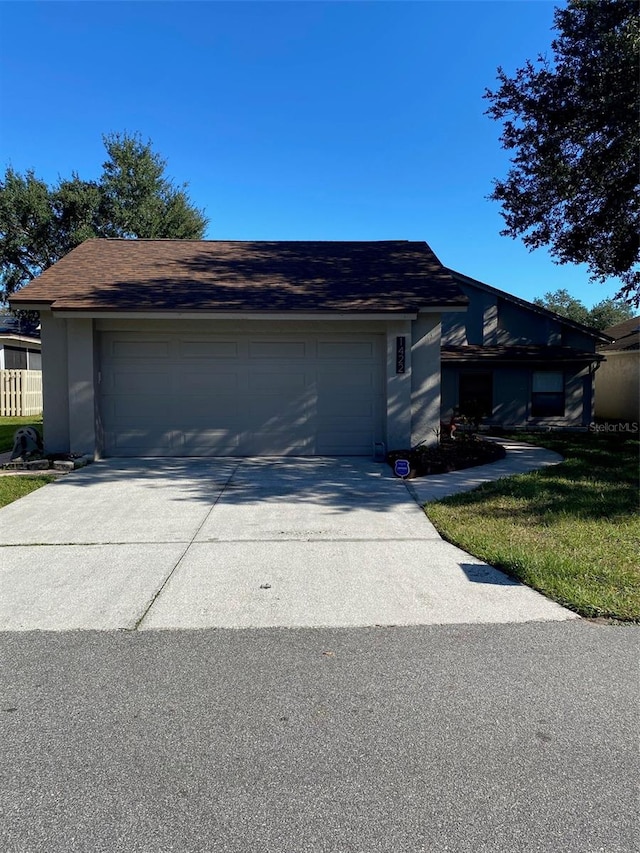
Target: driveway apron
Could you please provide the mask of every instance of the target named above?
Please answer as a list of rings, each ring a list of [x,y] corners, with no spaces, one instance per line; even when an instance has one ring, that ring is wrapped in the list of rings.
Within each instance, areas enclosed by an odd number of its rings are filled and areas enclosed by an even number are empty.
[[[514,622],[577,618],[573,614],[443,540],[414,499],[417,492],[393,476],[387,466],[361,458],[256,458],[248,459],[103,460],[51,484],[0,510],[0,630],[157,629],[350,626]]]

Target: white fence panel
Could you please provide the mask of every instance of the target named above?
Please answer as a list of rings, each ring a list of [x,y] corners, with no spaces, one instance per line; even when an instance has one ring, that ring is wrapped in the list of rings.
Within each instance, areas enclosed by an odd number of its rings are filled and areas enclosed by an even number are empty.
[[[0,371],[0,417],[14,417],[39,415],[42,411],[42,371],[5,369]]]

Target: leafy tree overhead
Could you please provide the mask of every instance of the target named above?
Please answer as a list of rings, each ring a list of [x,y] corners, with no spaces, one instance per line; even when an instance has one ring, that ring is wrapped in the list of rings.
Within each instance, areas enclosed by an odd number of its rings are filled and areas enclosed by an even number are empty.
[[[165,175],[166,161],[137,135],[113,134],[102,137],[107,154],[99,181],[85,181],[76,174],[50,187],[30,170],[23,175],[8,167],[0,184],[0,302],[6,302],[7,297],[86,239],[93,237],[202,239],[208,221],[203,212],[192,206],[184,184],[177,186]]]
[[[530,250],[546,245],[557,263],[587,263],[593,281],[615,276],[622,281],[619,297],[640,305],[640,197],[639,192],[640,126],[638,119],[640,80],[640,18],[637,3],[626,0],[568,0],[567,6],[554,11],[554,29],[559,33],[552,43],[553,60],[538,55],[536,63],[529,61],[511,77],[498,68],[498,89],[484,93],[490,104],[486,115],[503,122],[502,147],[515,152],[506,179],[495,181],[491,198],[501,203],[505,225],[502,235],[521,237]]]
[[[560,289],[554,292],[546,292],[543,298],[538,297],[533,300],[534,304],[541,306],[570,319],[599,330],[603,330],[611,326],[629,319],[633,316],[633,311],[628,302],[622,300],[606,299],[589,309],[580,301],[571,296],[566,289]]]

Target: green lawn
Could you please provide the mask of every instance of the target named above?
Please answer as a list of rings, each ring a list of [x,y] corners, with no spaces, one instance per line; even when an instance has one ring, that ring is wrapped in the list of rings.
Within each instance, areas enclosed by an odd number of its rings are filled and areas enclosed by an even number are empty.
[[[472,492],[455,496],[425,505],[426,513],[443,537],[479,558],[500,568],[560,603],[585,616],[640,621],[640,548],[639,441],[625,436],[584,433],[553,433],[541,435],[518,435],[514,437],[554,450],[566,458],[563,463],[531,474],[522,475],[487,484]]]
[[[35,426],[42,434],[42,416],[22,417],[0,417],[0,452],[4,452],[12,450],[14,433],[19,426]]]
[[[0,508],[55,480],[56,477],[45,474],[41,475],[35,475],[23,476],[19,475],[5,476],[0,477]]]

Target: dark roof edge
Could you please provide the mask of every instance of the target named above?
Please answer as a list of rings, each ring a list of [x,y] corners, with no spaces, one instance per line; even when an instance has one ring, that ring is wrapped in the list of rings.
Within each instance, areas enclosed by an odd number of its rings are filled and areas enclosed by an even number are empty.
[[[570,319],[550,310],[504,291],[449,268],[445,267],[453,276],[464,283],[481,288],[487,292],[496,294],[517,305],[546,317],[563,323],[577,330],[605,343],[612,342],[613,338],[594,328]]]
[[[517,347],[506,347],[504,352],[492,352],[490,346],[484,351],[464,352],[465,346],[451,346],[443,345],[441,349],[441,361],[446,362],[469,363],[502,362],[517,363],[525,361],[532,363],[546,363],[551,359],[556,363],[594,363],[603,361],[605,357],[599,352],[585,352],[579,351],[558,353],[557,351],[547,353],[543,352],[544,347],[539,347],[540,351],[532,352],[519,352]],[[514,352],[508,352],[510,348]]]
[[[285,243],[312,244],[322,243],[327,244],[368,244],[401,243],[405,244],[412,243],[429,245],[423,240],[411,240],[404,238],[393,238],[373,240],[362,239],[342,240],[314,239],[247,239],[243,240],[225,239],[170,238],[145,238],[105,237],[89,237],[78,246],[90,242],[117,242],[134,244],[143,242],[156,243],[168,242],[189,243],[203,243],[246,244],[260,243],[279,244]]]

